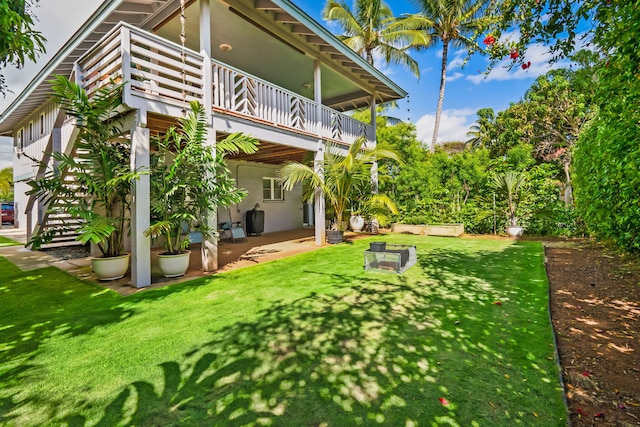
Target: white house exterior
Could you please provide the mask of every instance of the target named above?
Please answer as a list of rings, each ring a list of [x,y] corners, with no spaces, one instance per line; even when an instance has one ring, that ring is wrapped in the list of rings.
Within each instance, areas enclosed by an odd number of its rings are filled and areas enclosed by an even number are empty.
[[[321,159],[328,140],[347,148],[358,136],[364,136],[370,145],[375,144],[375,127],[354,120],[343,112],[368,105],[373,110],[378,103],[402,98],[407,94],[389,79],[348,48],[289,0],[191,0],[186,3],[186,39],[184,48],[181,44],[180,2],[176,0],[105,0],[99,8],[60,50],[0,117],[0,135],[13,136],[16,209],[16,221],[30,233],[47,219],[46,206],[24,194],[27,188],[23,181],[45,172],[32,159],[47,160],[53,151],[70,152],[76,134],[74,121],[65,117],[50,99],[50,79],[55,74],[69,76],[90,92],[114,78],[125,82],[122,108],[128,115],[128,133],[132,146],[132,169],[148,165],[150,132],[164,130],[192,100],[199,100],[208,111],[210,144],[232,132],[244,132],[260,139],[259,153],[229,158],[229,167],[239,187],[249,190],[249,196],[240,204],[218,213],[220,220],[243,220],[246,211],[258,204],[265,213],[265,232],[300,228],[303,223],[302,189],[280,195],[277,188],[266,189],[279,166],[287,160],[300,160],[308,152]],[[150,241],[141,234],[149,225],[149,178],[145,175],[135,186],[131,225],[132,282],[138,287],[150,285]],[[203,242],[203,270],[217,270],[217,244],[214,240]],[[324,202],[316,200],[314,220],[317,244],[324,242]]]

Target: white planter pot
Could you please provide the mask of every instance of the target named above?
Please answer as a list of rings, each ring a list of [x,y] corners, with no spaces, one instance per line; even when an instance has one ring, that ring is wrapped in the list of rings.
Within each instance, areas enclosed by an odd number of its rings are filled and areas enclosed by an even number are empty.
[[[115,280],[123,277],[126,273],[129,267],[130,254],[126,254],[117,257],[99,258],[92,258],[91,263],[93,272],[97,275],[99,280]]]
[[[159,254],[158,257],[159,266],[163,276],[168,278],[181,276],[185,274],[188,268],[189,264],[190,255],[191,251],[185,251],[187,252],[175,255]]]
[[[522,236],[523,231],[523,227],[517,226],[507,226],[506,229],[508,235],[513,238],[518,238]]]
[[[351,216],[349,221],[350,223],[351,229],[355,232],[361,232],[364,227],[365,223],[364,217],[357,215],[353,216]]]

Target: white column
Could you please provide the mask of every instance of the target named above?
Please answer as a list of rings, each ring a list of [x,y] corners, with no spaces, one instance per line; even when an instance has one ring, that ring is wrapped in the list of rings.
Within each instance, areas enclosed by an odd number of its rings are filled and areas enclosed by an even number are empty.
[[[143,233],[150,225],[150,178],[149,174],[145,174],[133,183],[132,192],[131,215],[131,282],[137,289],[151,285],[151,246],[149,237],[145,237]],[[146,124],[146,112],[139,110],[136,122],[131,131],[131,170],[148,170],[150,163],[150,136],[149,129],[145,128]]]
[[[314,62],[314,99],[316,103],[317,125],[317,131],[318,138],[317,149],[314,158],[314,170],[321,176],[323,176],[323,166],[325,151],[325,144],[322,135],[322,112],[321,71],[320,62],[317,58]],[[314,222],[315,236],[315,241],[317,246],[322,246],[325,242],[326,238],[325,217],[325,203],[323,191],[318,189],[315,194],[315,218]]]
[[[218,261],[218,236],[211,236],[207,237],[203,236],[201,247],[201,255],[202,271],[209,272],[217,270],[219,266]],[[217,206],[210,213],[209,211],[203,220],[206,226],[211,230],[217,230]],[[211,121],[208,123],[208,130],[206,144],[209,146],[213,146],[215,152],[216,137],[216,133]]]
[[[210,7],[209,0],[200,0],[200,51],[204,58],[203,65],[203,105],[207,115],[207,126],[208,124],[206,144],[213,147],[215,154],[216,134],[212,119],[213,111],[212,107],[213,101],[213,78],[211,58],[211,30]],[[203,236],[201,246],[201,269],[206,272],[216,271],[219,267],[218,260],[218,237],[214,236],[207,237]],[[217,230],[217,206],[211,211],[202,219],[210,230]]]
[[[376,104],[375,93],[371,95],[370,108],[371,124],[373,133],[372,137],[374,144],[374,148],[377,143],[376,134],[377,130],[376,125]],[[378,166],[377,162],[373,162],[371,169],[371,173],[372,193],[377,195],[378,191]]]
[[[206,56],[211,57],[211,25],[210,4],[209,0],[200,0],[200,9],[199,14],[200,18],[199,27],[200,47],[200,51],[206,54]]]

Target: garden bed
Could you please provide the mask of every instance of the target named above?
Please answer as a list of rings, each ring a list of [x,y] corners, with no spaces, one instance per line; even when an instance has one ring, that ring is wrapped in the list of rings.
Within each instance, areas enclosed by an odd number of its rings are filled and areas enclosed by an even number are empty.
[[[464,234],[464,224],[408,224],[403,224],[397,223],[393,225],[392,230],[394,233],[405,234],[411,234],[427,236],[456,237],[459,237]]]

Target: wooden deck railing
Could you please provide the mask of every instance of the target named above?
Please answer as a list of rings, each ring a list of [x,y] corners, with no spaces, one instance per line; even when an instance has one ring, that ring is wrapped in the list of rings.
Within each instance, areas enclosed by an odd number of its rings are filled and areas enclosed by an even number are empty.
[[[318,105],[314,101],[218,61],[208,59],[196,52],[129,25],[121,23],[102,39],[78,61],[80,82],[90,94],[112,80],[125,82],[123,101],[132,106],[155,104],[156,111],[170,111],[166,107],[184,109],[190,101],[197,100],[221,114],[229,114],[302,134],[315,136],[350,146],[357,137],[364,136],[369,144],[374,142],[373,127],[323,105],[318,119]]]

